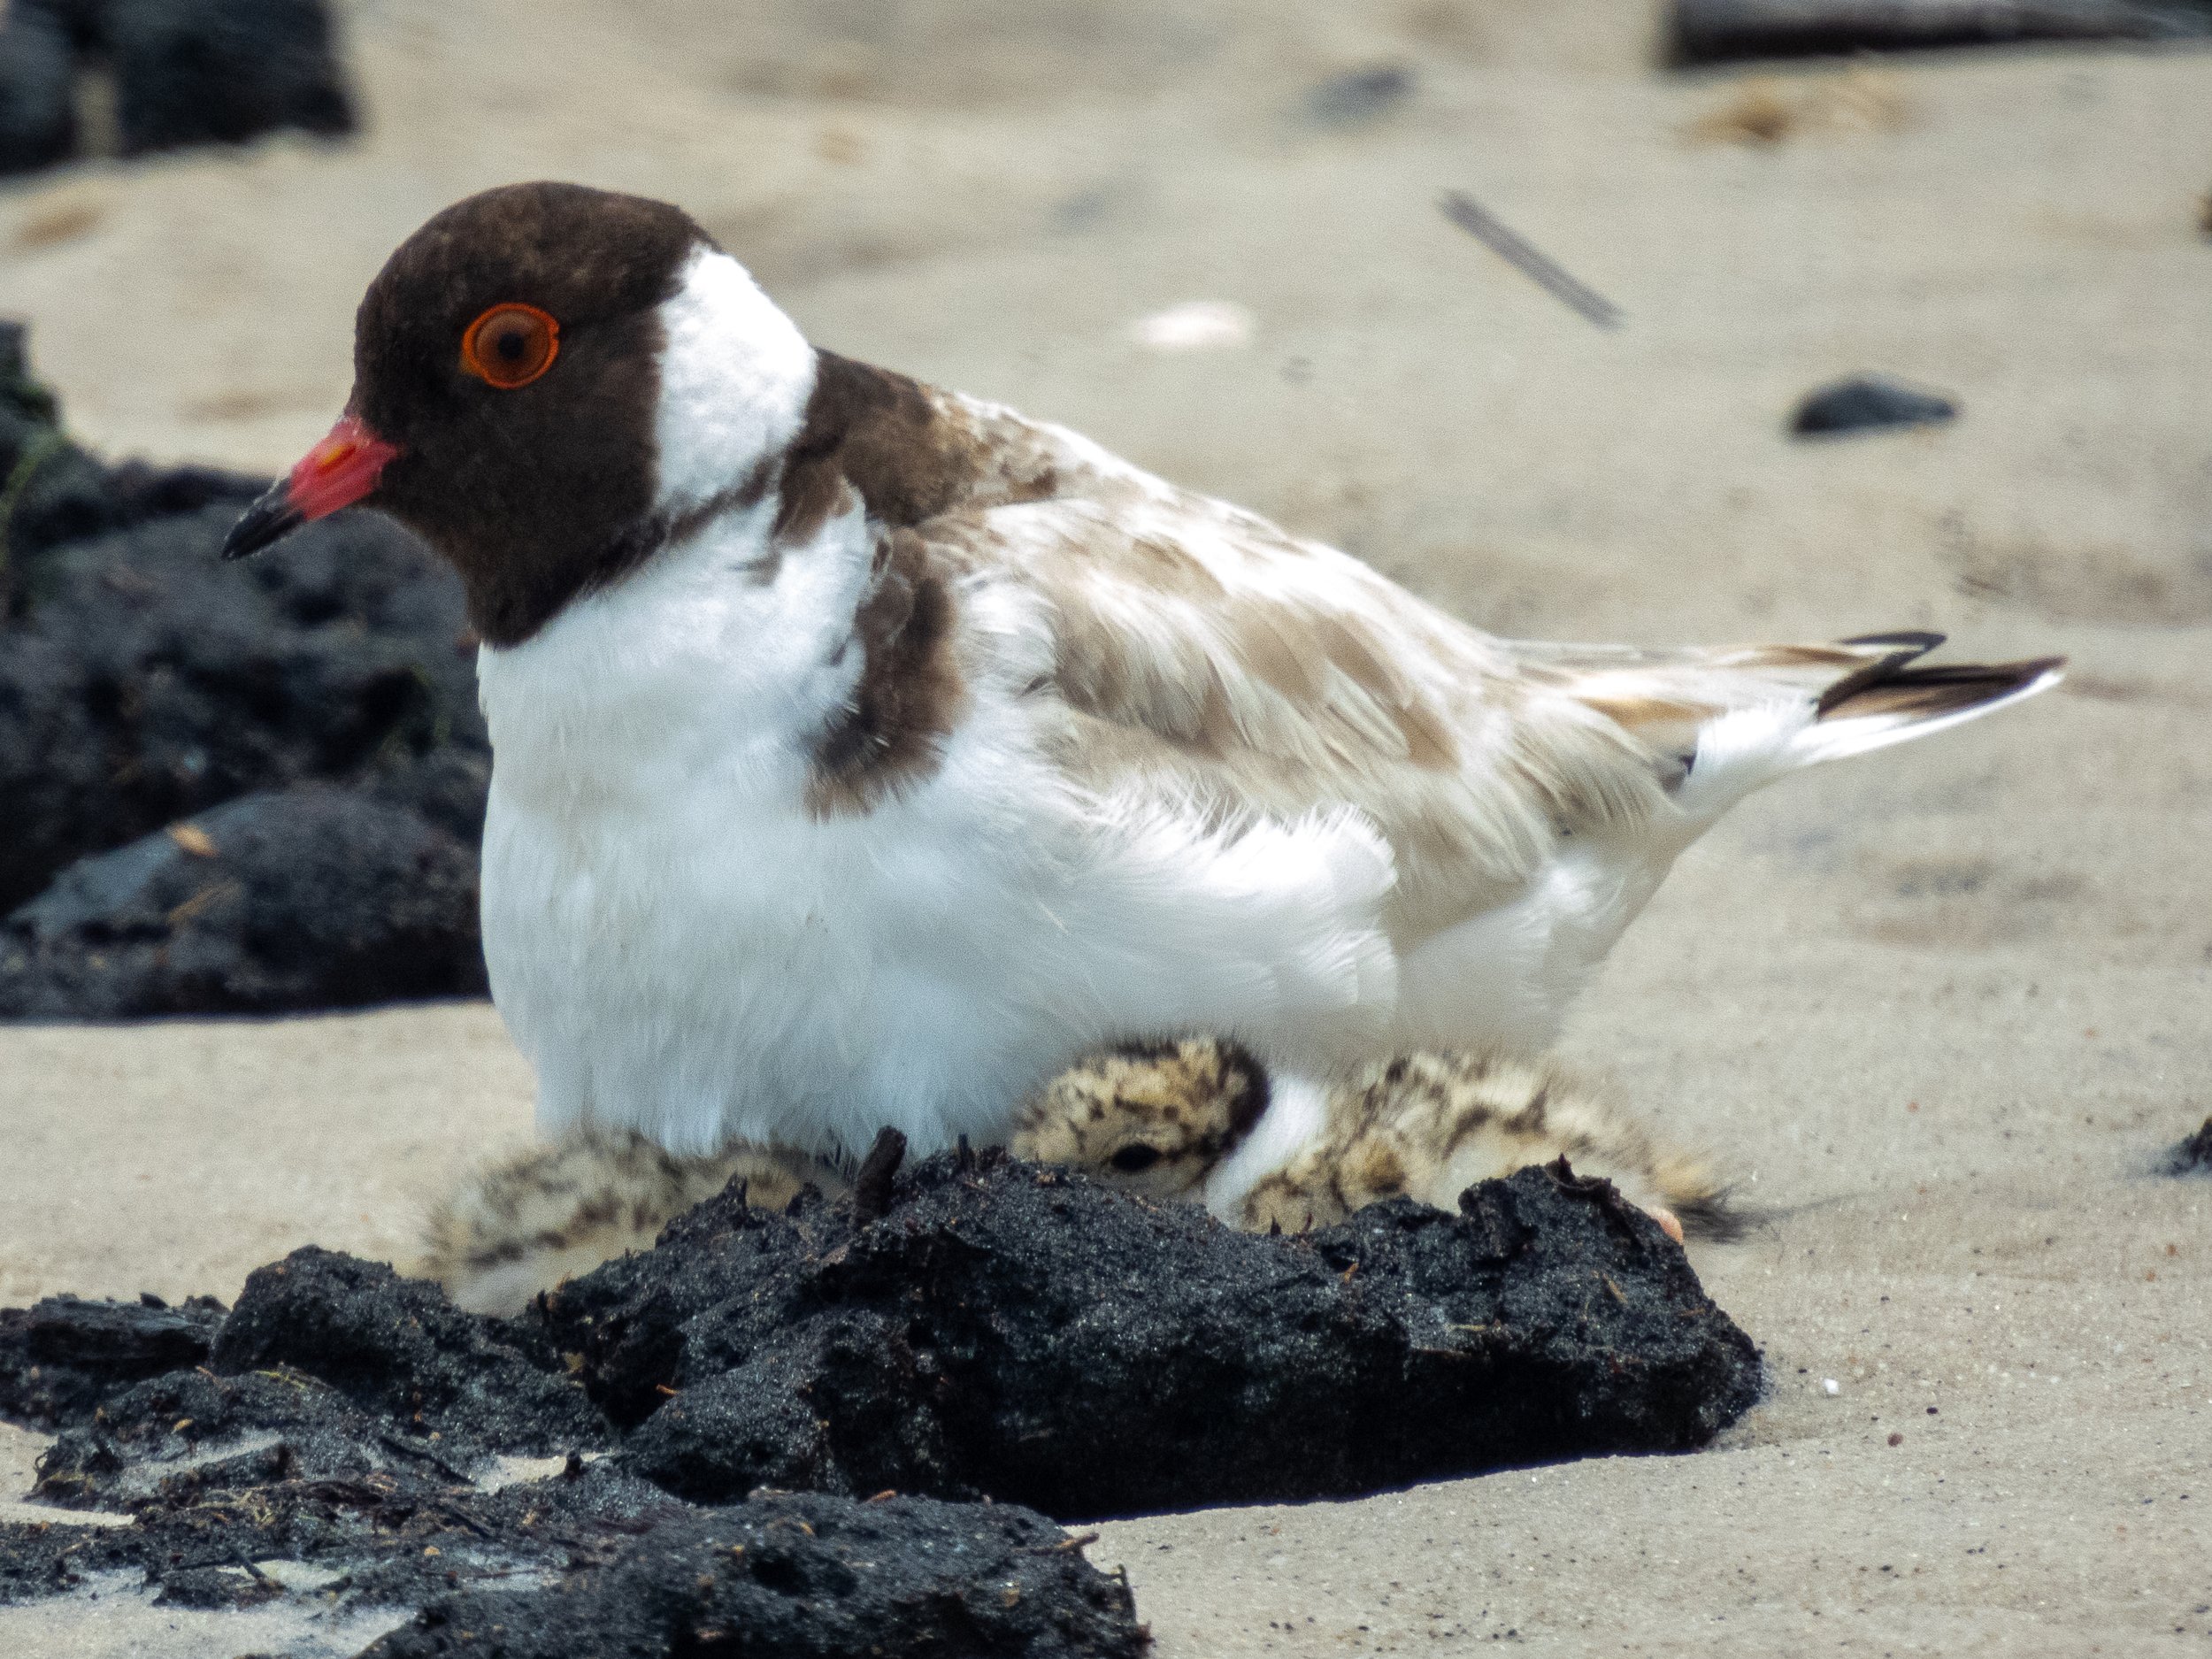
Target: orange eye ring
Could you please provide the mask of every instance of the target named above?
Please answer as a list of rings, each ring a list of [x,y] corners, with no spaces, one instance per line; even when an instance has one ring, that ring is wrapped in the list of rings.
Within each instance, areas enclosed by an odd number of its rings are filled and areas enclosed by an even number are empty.
[[[461,349],[462,367],[497,389],[514,389],[531,383],[548,371],[559,353],[559,323],[546,311],[521,303],[503,303],[489,308],[476,318],[465,333]]]

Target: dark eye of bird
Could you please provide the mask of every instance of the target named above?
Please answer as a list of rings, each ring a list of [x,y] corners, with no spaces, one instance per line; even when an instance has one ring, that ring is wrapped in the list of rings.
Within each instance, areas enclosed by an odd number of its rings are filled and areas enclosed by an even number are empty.
[[[1157,1163],[1163,1156],[1157,1148],[1143,1144],[1132,1144],[1122,1148],[1112,1154],[1109,1161],[1111,1167],[1118,1171],[1133,1173],[1142,1171]]]
[[[518,361],[528,349],[528,341],[521,332],[511,330],[501,334],[496,342],[495,349],[500,357],[511,362]]]

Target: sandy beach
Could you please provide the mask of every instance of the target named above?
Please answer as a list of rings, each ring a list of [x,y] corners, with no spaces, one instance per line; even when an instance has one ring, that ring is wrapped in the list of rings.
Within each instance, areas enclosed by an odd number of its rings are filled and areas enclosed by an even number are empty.
[[[872,22],[798,5],[385,3],[346,13],[368,129],[358,140],[81,165],[0,188],[0,315],[19,317],[81,438],[109,451],[277,471],[324,432],[347,395],[352,306],[389,248],[436,207],[485,184],[547,175],[667,196],[709,225],[822,344],[1067,422],[1148,466],[1336,542],[1479,625],[1520,635],[1661,643],[1939,628],[1974,658],[2063,652],[2075,666],[2061,691],[1969,729],[1800,778],[1742,808],[1690,852],[1579,1007],[1566,1047],[1732,1176],[1757,1221],[1744,1242],[1692,1247],[1709,1290],[1766,1350],[1772,1395],[1707,1453],[1516,1471],[1351,1502],[1137,1518],[1103,1526],[1091,1559],[1125,1566],[1164,1658],[1464,1652],[1499,1639],[1558,1654],[2203,1654],[2212,1643],[2212,1182],[2157,1176],[2157,1156],[2212,1113],[2212,242],[2197,225],[2212,173],[2212,51],[2009,50],[1711,76],[1657,72],[1642,5],[913,6]],[[248,1270],[304,1241],[393,1258],[457,1170],[530,1135],[530,1076],[485,1004],[318,1018],[0,1030],[0,1304],[58,1293],[234,1295]],[[1915,432],[1803,444],[1783,430],[1805,390],[1859,370],[1883,370],[1956,399],[1960,419]],[[1594,327],[1440,216],[1445,189],[1464,189],[1621,310],[1620,327]],[[1193,299],[1245,307],[1247,342],[1167,353],[1135,342],[1134,320]],[[71,1626],[81,1651],[233,1654],[252,1645],[181,1616],[130,1637]],[[1405,95],[1348,111],[1313,89],[1378,65],[1409,71]],[[48,1613],[0,1611],[0,1651],[60,1651]],[[1747,96],[1780,103],[1794,127],[1771,142],[1731,137]],[[22,1492],[36,1437],[0,1430],[1,1497]]]

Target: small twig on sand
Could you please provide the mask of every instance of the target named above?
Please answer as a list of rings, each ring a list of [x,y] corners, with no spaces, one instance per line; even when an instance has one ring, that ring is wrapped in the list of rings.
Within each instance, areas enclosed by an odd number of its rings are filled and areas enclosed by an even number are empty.
[[[1094,1530],[1077,1534],[1071,1534],[1050,1545],[1029,1547],[1024,1553],[1044,1555],[1065,1554],[1079,1550],[1098,1540],[1102,1535]]]
[[[1447,191],[1439,204],[1444,215],[1564,303],[1599,327],[1614,328],[1623,320],[1619,309],[1578,280],[1505,225],[1463,191]]]
[[[856,1226],[867,1225],[881,1217],[889,1208],[893,1179],[905,1153],[907,1140],[903,1133],[887,1125],[880,1130],[855,1178],[853,1215]]]

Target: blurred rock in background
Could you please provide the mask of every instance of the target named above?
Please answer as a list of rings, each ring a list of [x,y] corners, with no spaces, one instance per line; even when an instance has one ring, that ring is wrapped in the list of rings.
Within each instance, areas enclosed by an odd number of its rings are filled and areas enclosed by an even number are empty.
[[[27,329],[20,323],[0,321],[0,614],[12,619],[23,616],[35,580],[49,553],[64,545],[157,518],[222,503],[240,511],[265,485],[261,480],[203,467],[157,469],[132,461],[110,468],[65,436],[54,396],[29,372]]]
[[[1676,0],[1672,22],[1672,58],[1679,65],[1948,47],[1999,45],[2036,41],[2154,41],[2212,35],[2212,6],[2204,0]]]
[[[1817,388],[1801,400],[1790,420],[1790,433],[1800,438],[1939,424],[1955,419],[1959,412],[1955,402],[1936,393],[1918,389],[1884,374],[1860,374]]]
[[[12,913],[0,939],[0,1018],[80,1019],[206,1012],[274,1013],[436,995],[482,995],[487,988],[476,931],[476,849],[411,809],[319,784],[287,792],[251,795],[121,848],[75,862],[39,897]]]
[[[337,60],[332,19],[324,0],[12,0],[0,29],[0,173],[27,171],[111,148],[126,157],[208,143],[235,143],[287,127],[326,135],[351,132],[356,125],[353,99]],[[80,78],[99,88],[97,104],[111,117],[112,132],[78,119]]]
[[[19,326],[0,333],[0,798],[11,802],[12,828],[0,850],[0,1017],[58,1018],[297,1009],[480,992],[473,871],[490,756],[474,695],[473,646],[457,581],[419,542],[380,516],[345,512],[303,529],[280,559],[234,566],[218,557],[223,534],[264,481],[208,470],[107,465],[64,437],[53,400],[28,374]],[[230,815],[176,826],[231,802]]]
[[[10,5],[0,18],[0,175],[49,166],[68,158],[75,148],[77,132],[73,91],[73,66],[68,33],[41,7],[19,3]]]
[[[129,155],[209,142],[237,142],[284,127],[328,134],[348,133],[355,125],[351,102],[334,57],[331,20],[321,0],[110,0],[105,17],[105,43],[116,85],[116,105],[122,153]]]

